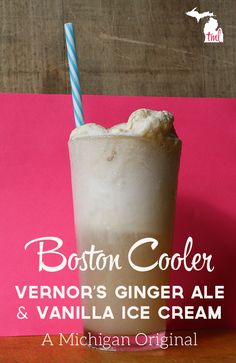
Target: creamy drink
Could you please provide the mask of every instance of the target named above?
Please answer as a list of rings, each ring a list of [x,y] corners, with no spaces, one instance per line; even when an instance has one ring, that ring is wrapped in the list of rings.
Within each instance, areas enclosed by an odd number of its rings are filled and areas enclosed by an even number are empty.
[[[84,331],[88,333],[108,335],[123,335],[134,336],[141,332],[147,335],[165,331],[165,321],[158,317],[157,309],[166,302],[160,299],[125,298],[118,299],[114,292],[117,286],[159,286],[169,284],[169,271],[154,269],[147,272],[140,272],[133,269],[130,265],[127,258],[129,250],[134,243],[142,238],[151,237],[159,241],[158,249],[152,250],[149,243],[139,247],[134,253],[133,257],[139,266],[148,266],[153,264],[163,252],[170,253],[172,239],[177,181],[181,148],[181,143],[176,134],[173,124],[173,116],[167,111],[153,111],[146,109],[141,109],[132,113],[127,123],[120,124],[108,129],[95,124],[86,124],[73,130],[69,142],[76,232],[79,251],[89,250],[91,245],[95,245],[97,250],[103,250],[105,254],[119,255],[122,268],[108,271],[109,269],[80,272],[80,280],[82,285],[88,285],[92,286],[105,285],[107,289],[107,298],[94,297],[81,302],[86,306],[86,311],[90,313],[94,305],[101,314],[106,306],[111,306],[115,319],[93,319],[84,321]],[[150,309],[150,319],[122,319],[121,312],[121,306],[133,306],[140,307],[147,304]]]

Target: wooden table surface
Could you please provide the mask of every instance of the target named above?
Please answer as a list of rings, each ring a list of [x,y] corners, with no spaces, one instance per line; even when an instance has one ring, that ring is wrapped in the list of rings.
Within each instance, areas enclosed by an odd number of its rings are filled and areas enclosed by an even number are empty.
[[[52,346],[41,346],[43,338],[39,336],[31,337],[12,337],[0,338],[0,363],[44,363],[48,362],[53,363],[142,363],[236,363],[236,330],[219,330],[217,331],[201,331],[197,332],[197,341],[198,345],[194,347],[172,347],[165,350],[158,350],[146,352],[104,352],[83,347],[65,345],[61,346],[56,345]],[[183,332],[184,335],[188,335],[192,332]]]
[[[70,21],[74,23],[76,36],[83,93],[94,94],[187,96],[203,96],[236,97],[236,0],[84,0],[0,0],[0,92],[63,93],[70,92],[65,48],[63,24]],[[206,21],[202,20],[198,22],[184,13],[197,7],[199,12],[210,11],[216,14],[218,22],[224,33],[224,44],[204,44],[203,28]]]

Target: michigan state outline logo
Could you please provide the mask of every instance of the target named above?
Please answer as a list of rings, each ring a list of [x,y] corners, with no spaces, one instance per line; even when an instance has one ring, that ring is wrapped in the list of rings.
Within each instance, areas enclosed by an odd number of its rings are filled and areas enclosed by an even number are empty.
[[[205,37],[204,42],[205,43],[223,43],[224,41],[224,36],[223,31],[221,27],[219,27],[218,21],[214,13],[212,12],[207,11],[200,13],[198,11],[196,6],[195,8],[190,11],[186,12],[185,14],[196,19],[199,24],[200,20],[204,19],[206,20],[203,31]]]

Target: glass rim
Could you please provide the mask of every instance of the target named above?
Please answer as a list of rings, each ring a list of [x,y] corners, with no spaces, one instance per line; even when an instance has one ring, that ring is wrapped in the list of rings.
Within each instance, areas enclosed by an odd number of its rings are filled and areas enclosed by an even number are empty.
[[[159,138],[155,136],[148,136],[121,134],[103,134],[101,135],[87,135],[79,137],[72,139],[69,138],[68,143],[69,144],[77,143],[78,141],[85,140],[90,140],[97,139],[95,140],[104,139],[127,139],[147,141],[147,142],[154,141],[159,141]],[[177,137],[172,137],[168,136],[163,138],[163,140],[162,144],[165,144],[164,140],[167,140],[168,142],[173,141],[173,145],[182,144],[182,140]]]

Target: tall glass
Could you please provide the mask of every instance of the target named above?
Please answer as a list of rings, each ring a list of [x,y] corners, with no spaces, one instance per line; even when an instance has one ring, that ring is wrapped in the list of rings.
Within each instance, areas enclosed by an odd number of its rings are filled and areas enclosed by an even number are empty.
[[[88,270],[80,273],[80,284],[94,286],[105,285],[107,289],[107,297],[103,299],[96,297],[92,299],[87,298],[82,302],[86,307],[86,313],[91,314],[94,305],[101,314],[108,305],[112,308],[114,319],[99,320],[99,319],[84,320],[84,332],[87,336],[110,337],[119,337],[120,346],[112,346],[109,350],[123,350],[150,349],[157,348],[145,336],[150,337],[159,332],[159,337],[165,333],[165,321],[157,315],[158,308],[165,304],[164,300],[148,298],[117,298],[114,293],[117,286],[159,286],[169,284],[169,271],[154,269],[147,272],[139,272],[131,267],[127,257],[130,249],[135,242],[143,238],[150,237],[157,239],[159,243],[158,247],[154,251],[148,243],[137,248],[132,256],[138,266],[151,266],[163,252],[170,253],[172,240],[178,172],[181,148],[181,141],[176,138],[167,138],[164,142],[156,138],[133,136],[107,135],[82,137],[69,141],[76,236],[79,253],[89,249],[94,244],[97,250],[103,250],[106,255],[110,254],[114,256],[119,253],[121,269],[94,271]],[[139,317],[122,319],[121,312],[121,306],[139,308],[144,305],[150,308],[150,319],[143,319]],[[130,342],[122,340],[122,336],[129,336]],[[89,344],[101,348],[98,343],[93,341]]]

